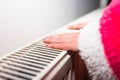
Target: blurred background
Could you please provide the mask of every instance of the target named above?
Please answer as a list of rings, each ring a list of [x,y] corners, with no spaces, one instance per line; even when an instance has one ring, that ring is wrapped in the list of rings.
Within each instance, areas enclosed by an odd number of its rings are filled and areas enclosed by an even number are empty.
[[[42,36],[51,32],[61,27],[86,14],[91,11],[100,7],[104,7],[107,3],[107,0],[0,0],[0,56],[1,56],[19,48],[33,41],[34,41]]]

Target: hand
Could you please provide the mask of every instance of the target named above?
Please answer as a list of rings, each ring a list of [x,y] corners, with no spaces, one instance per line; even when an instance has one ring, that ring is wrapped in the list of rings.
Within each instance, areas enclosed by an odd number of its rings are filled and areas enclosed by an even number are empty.
[[[81,29],[89,23],[89,21],[87,22],[83,22],[78,24],[72,25],[67,28],[70,30],[80,30]]]
[[[49,36],[47,37],[43,40],[46,44],[47,47],[52,48],[66,50],[78,51],[77,45],[78,43],[78,39],[79,33],[78,32],[76,33],[68,33],[56,35]]]
[[[52,48],[66,50],[78,51],[78,46],[77,48],[78,42],[79,32],[75,32],[77,33],[68,33],[56,35],[49,36],[44,39],[43,42],[47,44],[45,45],[49,48]],[[69,26],[68,29],[73,30],[78,30],[82,28],[89,23],[87,22],[82,22],[84,23],[80,23],[76,25]]]

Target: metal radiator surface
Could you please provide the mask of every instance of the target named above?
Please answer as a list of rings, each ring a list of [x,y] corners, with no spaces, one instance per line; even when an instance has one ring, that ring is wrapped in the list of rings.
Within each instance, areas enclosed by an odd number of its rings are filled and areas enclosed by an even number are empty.
[[[49,72],[51,72],[54,67],[56,67],[56,66],[63,58],[64,57],[67,55],[66,51],[54,49],[46,48],[45,44],[44,44],[41,39],[40,41],[34,42],[36,43],[31,44],[28,46],[14,52],[4,57],[0,60],[0,80],[49,80],[54,79],[54,76],[57,75],[57,72],[51,73]],[[58,78],[59,77],[58,79],[62,78],[62,75],[61,78],[59,74]],[[61,68],[60,65],[58,68],[62,69]],[[50,73],[50,77],[49,75],[48,77],[49,74],[47,73]],[[58,71],[59,73],[59,70],[55,70]],[[68,56],[67,60],[69,58]],[[60,64],[63,65],[65,64]],[[56,78],[57,80],[57,77]]]

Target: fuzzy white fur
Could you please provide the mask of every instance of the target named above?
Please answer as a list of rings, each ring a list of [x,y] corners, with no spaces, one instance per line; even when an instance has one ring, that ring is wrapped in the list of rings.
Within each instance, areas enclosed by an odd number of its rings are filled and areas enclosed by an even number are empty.
[[[81,28],[78,42],[78,47],[80,51],[80,53],[79,53],[82,58],[85,62],[88,69],[89,74],[92,78],[92,80],[117,80],[110,67],[108,63],[104,54],[103,47],[101,41],[101,37],[99,31],[99,20],[95,20],[97,21],[92,22],[86,26],[82,29]]]

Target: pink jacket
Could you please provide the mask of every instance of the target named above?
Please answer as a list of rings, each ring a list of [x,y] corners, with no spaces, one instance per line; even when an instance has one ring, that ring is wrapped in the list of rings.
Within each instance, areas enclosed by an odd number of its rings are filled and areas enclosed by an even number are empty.
[[[80,55],[85,62],[86,65],[90,76],[91,76],[92,80],[120,80],[120,0],[112,0],[112,1],[108,7],[106,7],[100,20],[98,19],[95,20],[86,26],[81,30],[80,29],[80,33],[78,41],[78,47],[80,51]]]
[[[100,32],[102,36],[103,37],[101,37],[104,48],[104,52],[109,63],[111,68],[112,68],[112,69],[114,73],[118,78],[120,80],[120,0],[112,0],[111,4],[105,9],[102,17],[100,21],[101,22],[100,26],[101,24]]]

